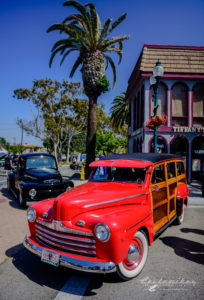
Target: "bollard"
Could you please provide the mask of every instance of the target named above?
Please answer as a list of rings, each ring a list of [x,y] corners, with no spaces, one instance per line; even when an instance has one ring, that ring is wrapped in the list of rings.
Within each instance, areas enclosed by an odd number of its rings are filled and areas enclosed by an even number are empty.
[[[85,168],[83,165],[80,172],[80,180],[85,180]]]

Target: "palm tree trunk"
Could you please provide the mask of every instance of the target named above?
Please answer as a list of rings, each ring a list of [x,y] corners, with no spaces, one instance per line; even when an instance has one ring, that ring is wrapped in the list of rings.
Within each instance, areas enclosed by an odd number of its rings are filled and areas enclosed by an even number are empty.
[[[87,157],[86,160],[86,169],[85,171],[86,177],[87,179],[90,173],[89,164],[93,161],[95,160],[95,155],[96,135],[96,127],[97,119],[96,121],[97,103],[97,97],[93,96],[92,96],[90,97],[89,98],[89,102],[88,121],[87,133],[86,150]]]

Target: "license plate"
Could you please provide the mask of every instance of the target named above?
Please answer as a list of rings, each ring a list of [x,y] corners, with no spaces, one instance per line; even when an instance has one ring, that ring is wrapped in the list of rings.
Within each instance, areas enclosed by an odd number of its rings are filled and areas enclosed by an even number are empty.
[[[42,252],[41,261],[42,261],[57,267],[58,265],[59,267],[59,259],[60,255],[57,253],[56,253],[43,249]]]

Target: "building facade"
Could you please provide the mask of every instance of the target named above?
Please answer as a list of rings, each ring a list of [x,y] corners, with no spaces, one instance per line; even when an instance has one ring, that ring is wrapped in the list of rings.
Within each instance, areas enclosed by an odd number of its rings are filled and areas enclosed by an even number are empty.
[[[164,69],[164,74],[160,82],[158,92],[158,114],[167,116],[167,123],[158,128],[158,152],[169,153],[180,155],[185,159],[188,179],[189,182],[200,179],[200,173],[204,171],[204,47],[200,47],[148,45],[144,45],[142,51],[128,82],[126,97],[130,107],[130,117],[128,145],[129,152],[154,152],[154,137],[153,130],[148,129],[146,125],[153,115],[153,110],[154,104],[152,100],[152,88],[149,80],[152,75],[152,71],[159,58]]]

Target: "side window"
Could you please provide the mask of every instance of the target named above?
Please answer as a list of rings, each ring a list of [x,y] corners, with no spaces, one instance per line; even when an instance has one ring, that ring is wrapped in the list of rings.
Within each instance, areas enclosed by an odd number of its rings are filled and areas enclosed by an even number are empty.
[[[172,163],[168,163],[167,165],[167,169],[168,179],[172,178],[176,176],[175,168],[175,164],[173,161]]]
[[[154,169],[152,177],[152,184],[153,184],[165,181],[165,177],[164,166],[162,163],[162,165],[156,166]]]
[[[177,176],[184,174],[184,166],[183,162],[176,162],[177,172]]]

